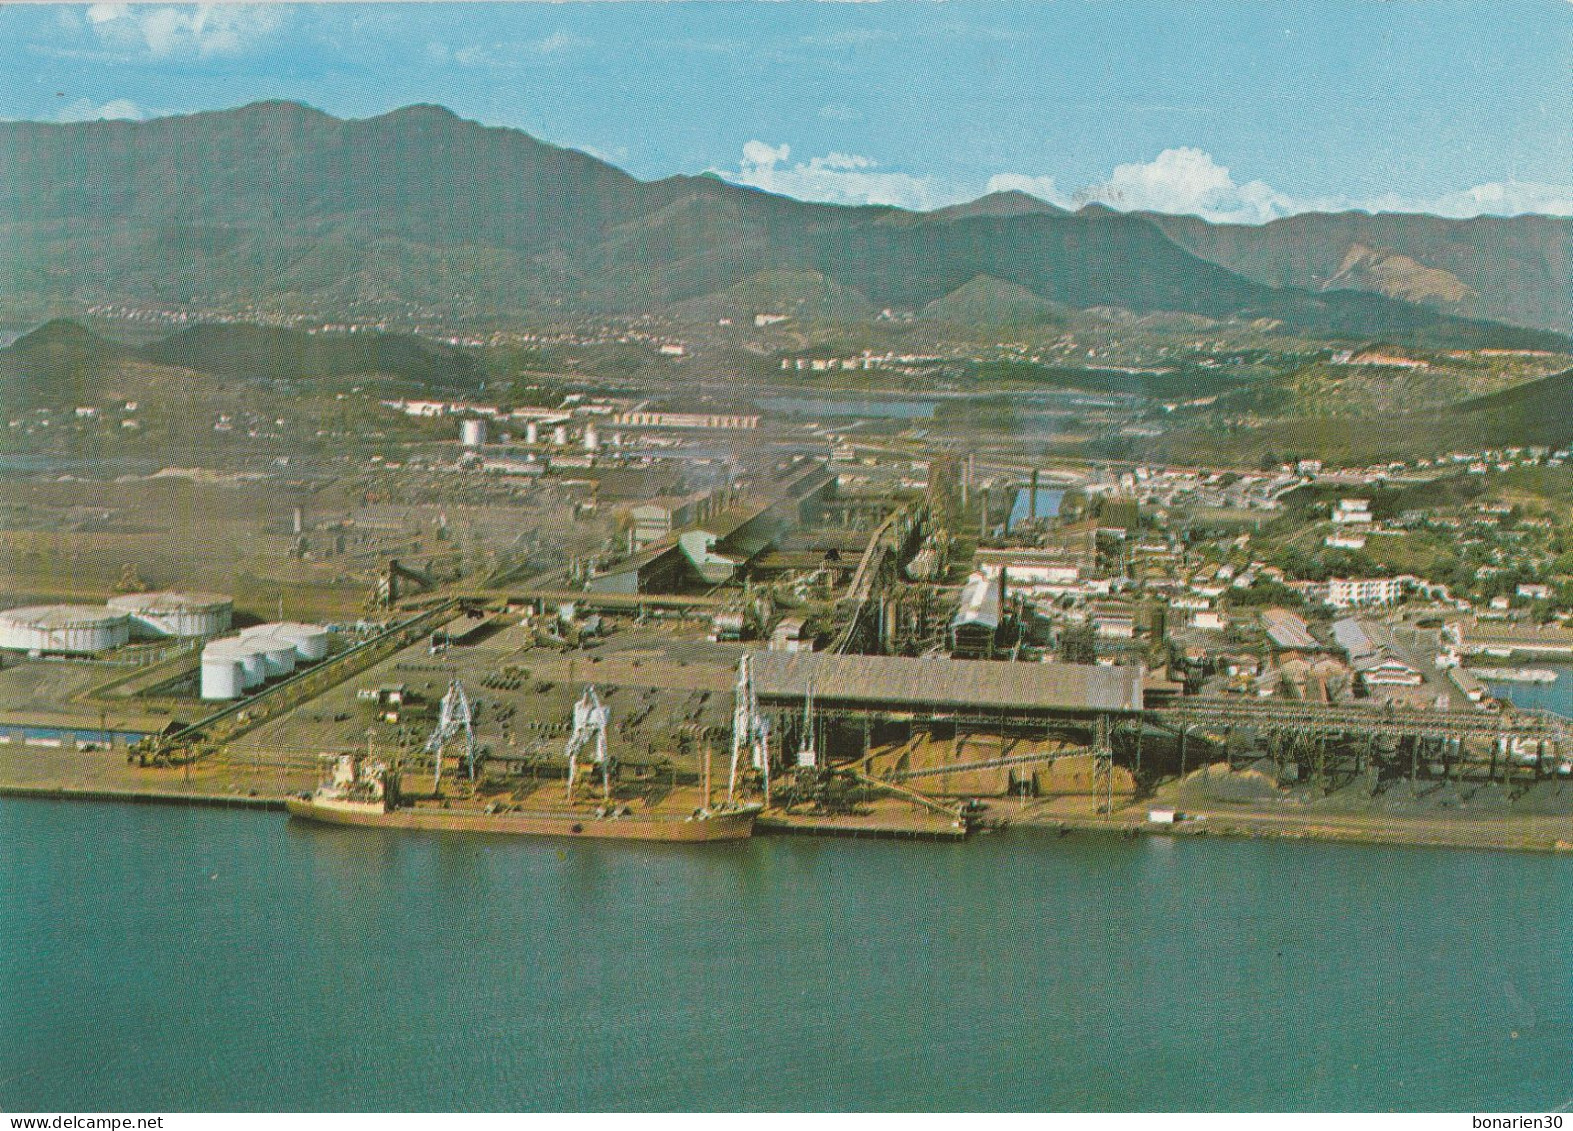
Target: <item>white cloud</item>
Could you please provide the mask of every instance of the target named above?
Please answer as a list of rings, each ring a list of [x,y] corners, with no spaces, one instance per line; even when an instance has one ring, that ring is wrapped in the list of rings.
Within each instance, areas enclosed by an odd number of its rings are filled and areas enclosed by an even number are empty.
[[[745,144],[738,171],[727,175],[738,183],[801,199],[843,204],[880,204],[920,210],[939,206],[931,179],[898,172],[881,172],[876,161],[864,156],[834,152],[788,166],[790,145],[773,146],[754,139]]]
[[[1461,218],[1482,215],[1513,215],[1528,212],[1573,215],[1573,187],[1523,182],[1495,182],[1427,199],[1390,194],[1364,198],[1338,197],[1295,197],[1279,191],[1260,179],[1239,183],[1230,170],[1200,148],[1180,147],[1163,150],[1153,161],[1117,165],[1108,178],[1068,195],[1058,188],[1054,178],[1011,173],[994,175],[988,183],[988,191],[1020,190],[1070,209],[1097,202],[1119,210],[1194,215],[1216,222],[1256,224],[1307,211],[1353,210],[1426,213]]]
[[[509,67],[517,65],[524,58],[556,55],[574,49],[592,45],[592,41],[563,30],[559,30],[539,39],[478,44],[450,49],[445,43],[435,42],[427,44],[426,53],[431,61],[441,64],[451,61],[464,67]]]
[[[57,112],[54,120],[62,122],[78,122],[102,120],[123,120],[140,121],[152,116],[148,110],[127,99],[116,99],[100,104],[81,97]]]
[[[1217,221],[1260,223],[1284,216],[1295,210],[1291,201],[1258,179],[1240,185],[1227,167],[1218,164],[1206,151],[1192,147],[1165,149],[1152,162],[1117,165],[1107,181],[1089,186],[1076,196],[1079,203],[1100,202],[1120,210],[1141,210],[1199,215]]]
[[[778,147],[773,147],[761,141],[751,140],[743,146],[742,164],[744,168],[755,167],[771,167],[789,158],[791,150],[789,145],[784,144]]]
[[[1573,187],[1526,182],[1494,182],[1434,197],[1414,198],[1393,194],[1362,198],[1326,196],[1298,197],[1279,191],[1259,178],[1242,182],[1207,152],[1194,146],[1165,149],[1151,161],[1120,164],[1105,178],[1074,192],[1065,191],[1052,176],[1000,172],[988,180],[986,192],[1019,191],[1071,210],[1096,202],[1118,210],[1196,215],[1216,223],[1257,224],[1308,211],[1422,212],[1449,217],[1534,213],[1573,216]],[[756,139],[745,143],[737,172],[724,174],[736,182],[796,198],[842,204],[880,204],[925,211],[969,198],[953,185],[938,185],[932,177],[883,170],[871,157],[835,152],[794,162],[789,144],[772,145]]]
[[[1357,206],[1374,211],[1423,212],[1454,218],[1464,218],[1482,215],[1502,216],[1535,213],[1573,217],[1573,186],[1558,186],[1535,182],[1506,181],[1486,183],[1472,188],[1428,199],[1414,200],[1391,195],[1376,197]]]
[[[558,30],[547,36],[522,45],[525,49],[537,54],[552,54],[578,47],[587,46],[592,42],[587,39],[562,30]]]
[[[279,8],[274,5],[219,4],[175,7],[97,2],[85,10],[88,28],[103,47],[126,54],[149,54],[159,59],[180,55],[215,56],[234,55],[250,48],[257,40],[271,34],[283,23]]]

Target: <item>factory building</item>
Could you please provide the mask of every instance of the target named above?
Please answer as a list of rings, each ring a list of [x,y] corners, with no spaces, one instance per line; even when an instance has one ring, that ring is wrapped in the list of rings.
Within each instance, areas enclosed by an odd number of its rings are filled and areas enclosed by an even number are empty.
[[[1349,657],[1350,665],[1363,685],[1370,691],[1386,687],[1419,687],[1424,681],[1422,673],[1398,657],[1387,644],[1376,638],[1379,628],[1350,618],[1335,621],[1331,629],[1335,641]]]
[[[589,591],[605,593],[677,592],[686,589],[709,588],[740,577],[786,534],[804,524],[809,510],[833,491],[837,477],[820,463],[802,460],[782,469],[751,495],[701,519],[692,527],[671,533],[587,581]],[[663,517],[656,513],[643,515],[647,532],[653,532]],[[634,514],[635,540],[641,516]]]
[[[615,423],[622,426],[639,426],[665,428],[694,429],[752,430],[758,428],[760,416],[751,414],[710,414],[634,410],[616,414]]]
[[[1289,610],[1275,607],[1263,611],[1260,615],[1261,622],[1275,650],[1283,652],[1313,652],[1321,650],[1322,646],[1311,633],[1309,625],[1303,618]]]
[[[1003,614],[1004,572],[992,574],[979,570],[970,576],[962,591],[960,605],[950,624],[951,652],[954,659],[992,659]]]
[[[166,591],[120,595],[110,598],[107,603],[109,609],[129,615],[133,632],[138,636],[153,637],[202,638],[219,635],[230,630],[234,605],[230,598],[215,594]]]
[[[788,716],[803,709],[805,698],[812,695],[815,711],[858,718],[953,721],[965,717],[994,722],[1035,723],[1047,718],[1127,714],[1142,711],[1145,673],[1143,667],[1053,663],[1017,663],[779,651],[749,652],[754,687],[762,708],[779,711]]]
[[[35,654],[91,655],[125,645],[130,638],[131,618],[125,613],[102,606],[70,605],[45,605],[11,609],[0,613],[0,649],[13,649]]]

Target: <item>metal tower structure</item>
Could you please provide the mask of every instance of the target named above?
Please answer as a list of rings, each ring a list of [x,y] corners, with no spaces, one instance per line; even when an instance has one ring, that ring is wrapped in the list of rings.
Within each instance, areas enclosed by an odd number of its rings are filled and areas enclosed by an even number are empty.
[[[465,745],[463,763],[470,781],[475,780],[477,748],[473,730],[473,711],[471,703],[458,680],[453,679],[441,701],[438,725],[426,742],[424,751],[433,756],[434,766],[433,792],[437,791],[441,778],[444,749],[451,740],[462,735]]]
[[[769,803],[770,781],[769,748],[770,726],[768,718],[760,712],[752,680],[748,655],[739,658],[738,679],[735,689],[730,768],[727,798],[729,804],[735,803],[739,765],[744,750],[748,749],[752,766],[763,773],[766,803]]]
[[[816,743],[814,711],[814,688],[811,682],[806,691],[803,721],[795,762],[796,768],[813,770],[820,764]]]
[[[1108,718],[1104,715],[1098,715],[1091,752],[1093,761],[1092,786],[1097,813],[1107,816],[1113,812],[1113,753]]]
[[[610,799],[610,763],[607,746],[606,732],[610,717],[610,709],[601,703],[595,688],[591,684],[573,708],[573,730],[569,738],[565,752],[568,762],[567,796],[571,800],[577,775],[579,756],[586,746],[594,742],[593,760],[602,770],[604,796]]]

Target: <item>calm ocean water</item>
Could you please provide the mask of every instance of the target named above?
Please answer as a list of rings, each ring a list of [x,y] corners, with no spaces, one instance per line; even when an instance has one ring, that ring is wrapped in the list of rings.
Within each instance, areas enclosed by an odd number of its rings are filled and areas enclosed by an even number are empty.
[[[271,814],[0,800],[0,1108],[54,1110],[360,1109],[1400,1109],[1547,1110],[1573,1101],[1573,860],[1543,856],[1260,842],[1003,835],[956,846],[780,839],[693,848],[312,829]]]
[[[1567,716],[1573,716],[1573,665],[1533,662],[1522,666],[1548,669],[1557,673],[1557,680],[1551,684],[1492,683],[1488,685],[1494,696],[1508,700],[1521,707],[1551,710]]]

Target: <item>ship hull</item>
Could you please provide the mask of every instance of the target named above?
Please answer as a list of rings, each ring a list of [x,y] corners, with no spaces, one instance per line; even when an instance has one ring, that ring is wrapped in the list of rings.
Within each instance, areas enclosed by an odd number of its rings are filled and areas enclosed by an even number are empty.
[[[718,813],[701,818],[627,816],[604,819],[582,814],[514,812],[489,814],[472,810],[409,808],[378,812],[366,806],[342,807],[293,796],[285,801],[290,815],[309,821],[353,827],[560,837],[570,839],[614,839],[695,843],[746,839],[752,835],[757,809]]]

